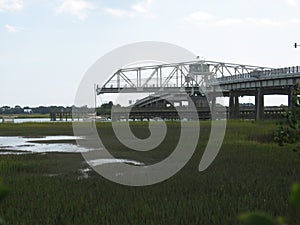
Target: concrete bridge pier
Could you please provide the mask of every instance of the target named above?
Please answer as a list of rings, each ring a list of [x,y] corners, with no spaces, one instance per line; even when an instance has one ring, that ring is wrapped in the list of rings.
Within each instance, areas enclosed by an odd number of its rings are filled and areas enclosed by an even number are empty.
[[[233,92],[230,92],[229,101],[229,117],[231,120],[234,116],[234,97],[232,93]]]
[[[288,95],[288,107],[291,108],[292,104],[292,91],[290,91],[290,93]]]
[[[240,117],[240,113],[239,100],[239,95],[236,94],[234,98],[234,102],[235,102],[234,106],[234,110],[235,118],[239,118]]]
[[[256,92],[255,99],[255,119],[258,120],[263,120],[264,118],[264,94],[262,88],[258,88]]]
[[[288,94],[288,107],[291,109],[295,108],[294,107],[295,101],[297,101],[297,97],[294,92],[294,87],[291,87]]]
[[[216,98],[214,95],[211,100],[211,110],[212,118],[215,118],[216,114]]]
[[[238,93],[236,93],[232,91],[229,94],[229,117],[230,119],[234,119],[239,118],[240,114],[239,101],[239,97]]]

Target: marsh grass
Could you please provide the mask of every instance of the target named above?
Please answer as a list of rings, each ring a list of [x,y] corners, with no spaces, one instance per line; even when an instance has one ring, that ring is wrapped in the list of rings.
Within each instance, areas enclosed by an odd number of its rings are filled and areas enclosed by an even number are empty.
[[[230,121],[228,125],[225,139],[222,147],[217,157],[210,167],[202,173],[198,172],[198,166],[204,150],[210,130],[209,122],[201,122],[201,130],[200,139],[195,154],[185,167],[173,177],[159,184],[145,187],[127,187],[110,182],[91,170],[88,179],[79,179],[80,174],[78,169],[88,168],[81,155],[73,153],[60,153],[17,155],[0,155],[0,174],[10,189],[10,193],[0,207],[0,214],[6,220],[7,224],[81,224],[127,224],[136,225],[205,224],[209,225],[220,224],[239,224],[237,213],[245,211],[264,211],[272,215],[285,215],[288,209],[287,202],[290,184],[300,180],[300,160],[286,147],[280,148],[272,140],[264,141],[264,137],[269,137],[276,128],[276,124],[271,122]],[[113,137],[109,123],[97,124],[100,133],[114,156],[122,158],[130,158],[153,163],[165,158],[176,144],[176,138],[179,134],[180,124],[169,122],[168,126],[171,132],[166,138],[161,147],[144,154],[127,149],[123,146]],[[72,134],[72,126],[67,123],[46,124],[0,125],[0,135],[45,135],[58,134],[68,135]],[[142,138],[147,137],[147,123],[133,123],[131,129]]]
[[[16,136],[35,137],[41,137],[49,135],[73,135],[72,123],[62,122],[63,123],[57,122],[47,122],[45,123],[18,123],[14,124],[8,123],[0,123],[0,136]]]
[[[27,114],[23,113],[25,114],[10,114],[8,115],[4,114],[0,114],[0,119],[1,119],[6,116],[11,116],[15,118],[21,118],[19,119],[30,118],[49,118],[50,120],[50,114],[40,114],[36,113],[32,114]]]

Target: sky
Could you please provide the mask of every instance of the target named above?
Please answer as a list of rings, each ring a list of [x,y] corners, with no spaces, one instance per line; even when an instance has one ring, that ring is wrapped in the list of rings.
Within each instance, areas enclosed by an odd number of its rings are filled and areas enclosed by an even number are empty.
[[[300,65],[300,48],[294,49],[293,44],[300,41],[300,0],[229,0],[225,1],[215,0],[206,1],[198,0],[183,1],[179,0],[67,0],[0,0],[0,107],[6,105],[12,106],[19,105],[23,106],[58,105],[68,106],[73,104],[77,88],[83,76],[90,66],[99,58],[111,50],[130,43],[144,41],[161,41],[175,44],[188,49],[206,60],[272,67],[283,67]],[[281,98],[273,98],[269,104],[275,103]]]

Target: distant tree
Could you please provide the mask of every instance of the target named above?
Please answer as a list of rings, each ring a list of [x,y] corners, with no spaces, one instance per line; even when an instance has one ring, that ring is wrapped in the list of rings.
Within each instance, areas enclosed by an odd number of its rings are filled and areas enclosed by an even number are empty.
[[[33,113],[42,114],[49,114],[50,112],[50,108],[48,107],[42,106],[40,106],[36,108],[32,108]]]
[[[101,105],[101,108],[111,109],[113,106],[113,102],[111,101],[108,102],[110,103],[105,103]]]
[[[10,113],[11,107],[7,106],[3,106],[1,112],[1,114],[6,114]]]
[[[11,109],[13,114],[20,114],[24,112],[24,111],[21,106],[17,105],[12,109]]]
[[[113,102],[111,101],[107,102],[109,103],[105,103],[100,106],[102,107],[97,108],[97,115],[106,114],[111,114],[111,110],[113,106]]]

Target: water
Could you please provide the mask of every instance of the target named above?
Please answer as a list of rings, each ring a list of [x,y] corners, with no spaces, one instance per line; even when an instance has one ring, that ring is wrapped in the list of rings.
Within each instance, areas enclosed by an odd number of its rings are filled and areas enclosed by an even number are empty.
[[[103,164],[120,163],[125,163],[137,166],[143,166],[146,164],[138,162],[133,160],[123,159],[109,159],[101,158],[103,159],[99,159],[91,160],[87,161],[88,164],[93,167],[98,166],[105,165]],[[80,174],[81,174],[78,178],[79,180],[84,179],[86,179],[90,177],[90,175],[89,173],[93,170],[90,168],[85,168],[83,169],[79,169]],[[115,176],[122,176],[125,174],[122,172],[118,172],[120,173],[116,173]]]
[[[62,152],[66,153],[80,153],[84,152],[93,151],[97,149],[90,149],[77,145],[70,143],[55,143],[55,141],[63,141],[63,140],[67,141],[81,139],[85,137],[65,136],[49,136],[37,138],[32,138],[17,136],[0,136],[0,154],[14,154],[18,155],[22,154],[39,153]],[[92,166],[97,166],[105,164],[116,163],[126,163],[138,166],[145,165],[136,161],[124,159],[110,159],[102,158],[88,161],[88,164]],[[30,141],[53,141],[53,143],[34,143]],[[82,171],[84,179],[88,171]]]
[[[41,122],[72,122],[72,119],[70,118],[67,119],[67,121],[64,119],[62,121],[58,120],[54,121],[51,121],[50,118],[16,118],[15,120],[14,118],[14,123],[19,123],[34,122],[39,122],[37,123]]]
[[[92,160],[88,161],[89,165],[93,166],[97,166],[105,164],[118,163],[124,163],[131,164],[137,166],[141,166],[145,164],[136,161],[124,159],[94,159],[96,160]]]
[[[1,137],[0,138],[0,150],[2,150],[0,154],[9,154],[7,153],[15,154],[30,153],[53,152],[85,152],[90,150],[80,146],[68,143],[33,143],[29,141],[48,141],[75,140],[80,137],[68,136],[48,136],[40,138],[29,138],[17,136],[8,137],[4,136],[3,136]],[[4,151],[7,150],[9,151]]]

